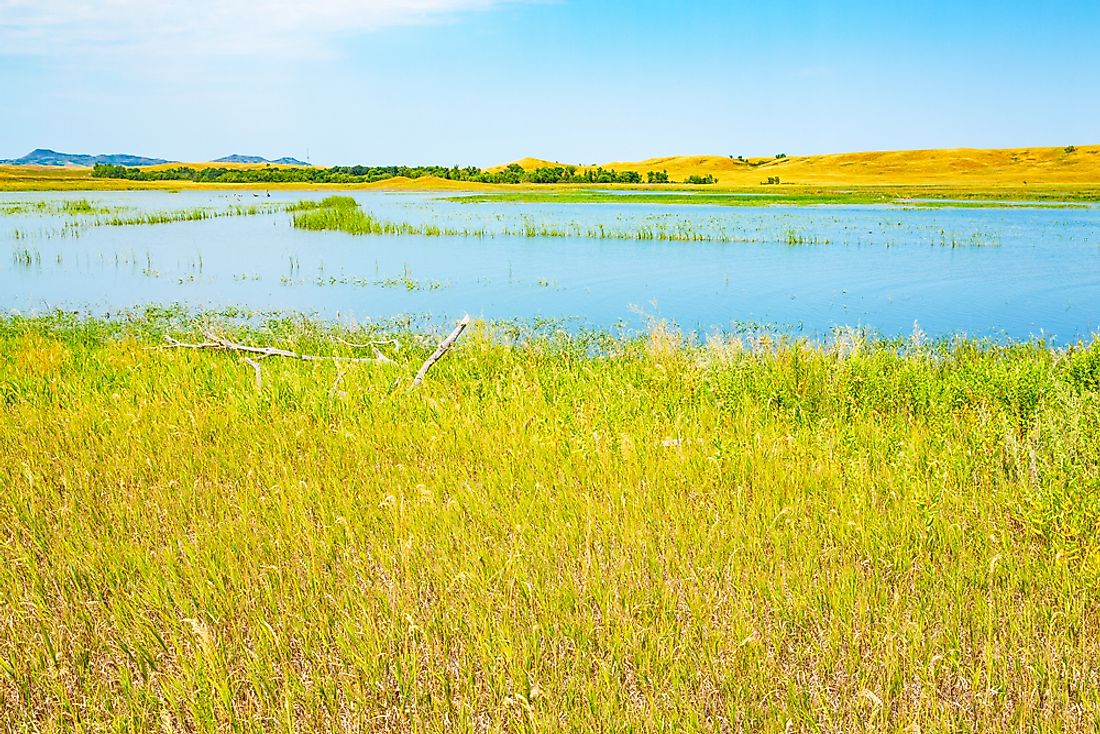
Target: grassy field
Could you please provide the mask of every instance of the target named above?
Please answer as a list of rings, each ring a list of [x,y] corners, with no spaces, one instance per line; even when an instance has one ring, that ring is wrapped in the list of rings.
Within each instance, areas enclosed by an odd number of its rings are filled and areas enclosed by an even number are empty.
[[[621,203],[677,205],[688,204],[718,206],[759,206],[772,205],[805,206],[824,204],[890,204],[924,208],[1009,207],[1039,204],[1073,206],[1100,202],[1100,186],[1051,186],[1026,190],[1010,188],[995,189],[979,188],[966,189],[937,187],[880,187],[769,186],[758,189],[716,189],[712,186],[698,186],[692,190],[639,188],[626,196],[603,187],[591,188],[543,186],[537,188],[479,193],[456,193],[450,200],[466,203],[501,202],[532,203],[589,203],[596,204]]]
[[[250,732],[255,731],[1096,731],[1100,718],[1100,342],[1056,352],[1041,345],[870,343],[842,334],[831,345],[716,339],[694,345],[657,326],[647,338],[541,335],[476,323],[415,391],[408,382],[436,340],[396,332],[402,348],[380,347],[394,362],[362,365],[265,359],[261,387],[239,354],[150,349],[168,334],[201,341],[200,324],[250,344],[271,344],[319,355],[349,355],[371,335],[290,318],[246,328],[203,317],[152,314],[107,322],[60,316],[0,319],[0,720],[8,731]]]

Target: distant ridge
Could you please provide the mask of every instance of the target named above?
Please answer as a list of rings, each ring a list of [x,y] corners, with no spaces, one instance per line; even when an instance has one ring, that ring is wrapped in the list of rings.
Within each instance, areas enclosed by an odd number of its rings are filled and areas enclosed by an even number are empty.
[[[776,183],[811,185],[1025,185],[1043,183],[1100,184],[1100,145],[1067,145],[1008,149],[937,149],[857,152],[801,156],[747,157],[708,155],[691,155],[654,158],[638,161],[616,161],[603,163],[602,168],[623,171],[666,171],[672,180],[682,181],[691,176],[713,176],[719,186],[757,186],[771,179]],[[565,164],[534,158],[525,158],[514,162],[525,170]],[[579,170],[588,170],[596,166],[582,165]]]
[[[249,156],[235,154],[220,158],[210,162],[217,163],[258,164],[263,164],[267,163],[271,164],[300,166],[307,167],[313,165],[291,157],[285,157],[273,160],[269,160],[258,156]]]
[[[175,162],[170,160],[125,154],[96,155],[64,153],[49,149],[38,148],[19,158],[9,159],[0,159],[0,165],[28,166],[91,167],[97,164],[117,165],[131,167],[155,166]],[[247,156],[234,154],[210,162],[216,163],[289,165],[293,166],[308,167],[312,164],[290,157],[269,160],[258,156]]]
[[[48,149],[35,149],[23,157],[14,159],[0,160],[0,164],[9,165],[71,166],[91,167],[98,163],[114,165],[131,166],[149,166],[162,164],[170,162],[163,159],[149,158],[126,154],[96,155],[62,153]]]

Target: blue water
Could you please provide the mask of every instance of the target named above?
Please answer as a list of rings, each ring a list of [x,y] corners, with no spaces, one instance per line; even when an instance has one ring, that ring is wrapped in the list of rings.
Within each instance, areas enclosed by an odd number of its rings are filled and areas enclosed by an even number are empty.
[[[81,198],[134,213],[320,198],[322,194],[286,191],[257,197],[250,192],[84,192],[77,194],[0,194],[0,309],[30,314],[59,308],[99,314],[151,304],[303,312],[327,319],[386,320],[406,314],[443,322],[468,313],[490,319],[566,319],[571,324],[598,327],[643,326],[650,317],[668,319],[686,330],[705,332],[762,326],[770,330],[816,337],[848,325],[889,336],[912,334],[915,322],[929,336],[960,334],[1026,339],[1037,335],[1065,343],[1100,331],[1100,208],[926,208],[846,205],[735,207],[641,203],[575,204],[461,203],[430,194],[353,193],[362,206],[381,218],[501,231],[526,225],[625,232],[641,227],[677,229],[733,241],[676,242],[554,237],[367,237],[294,230],[286,213],[157,225],[64,229],[65,223],[82,220],[50,212],[11,213],[10,205]]]

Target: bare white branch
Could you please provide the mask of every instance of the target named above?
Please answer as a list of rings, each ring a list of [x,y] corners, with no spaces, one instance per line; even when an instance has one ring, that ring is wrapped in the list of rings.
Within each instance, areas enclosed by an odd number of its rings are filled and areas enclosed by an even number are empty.
[[[424,362],[413,381],[411,387],[416,387],[420,385],[430,368],[450,349],[470,323],[470,317],[467,313],[453,331],[438,347],[434,353]]]
[[[242,357],[243,361],[255,369],[255,379],[256,389],[258,392],[262,390],[262,374],[261,367],[259,363],[247,357]]]
[[[194,349],[199,350],[206,349],[238,352],[258,355],[262,357],[280,357],[304,361],[324,361],[354,363],[388,363],[393,362],[376,350],[376,356],[368,358],[333,356],[322,356],[302,354],[288,350],[271,347],[259,347],[237,343],[208,331],[205,336],[208,341],[194,344],[181,342],[170,336],[166,336],[167,344],[153,349]]]
[[[401,343],[396,339],[370,341],[359,344],[350,342],[336,336],[337,341],[351,348],[374,348],[380,346],[393,346],[398,352],[401,348]]]

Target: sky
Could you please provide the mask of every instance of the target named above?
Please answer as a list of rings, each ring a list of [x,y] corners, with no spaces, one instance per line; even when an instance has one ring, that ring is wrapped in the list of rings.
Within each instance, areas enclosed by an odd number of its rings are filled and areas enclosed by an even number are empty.
[[[207,160],[232,153],[308,159],[315,164],[396,164],[493,165],[529,156],[585,165],[680,154],[761,155],[952,147],[1011,147],[1100,144],[1100,0],[1029,2],[964,0],[893,3],[876,0],[677,0],[0,0],[0,158],[17,157],[37,147],[80,153],[128,153],[180,160]]]

